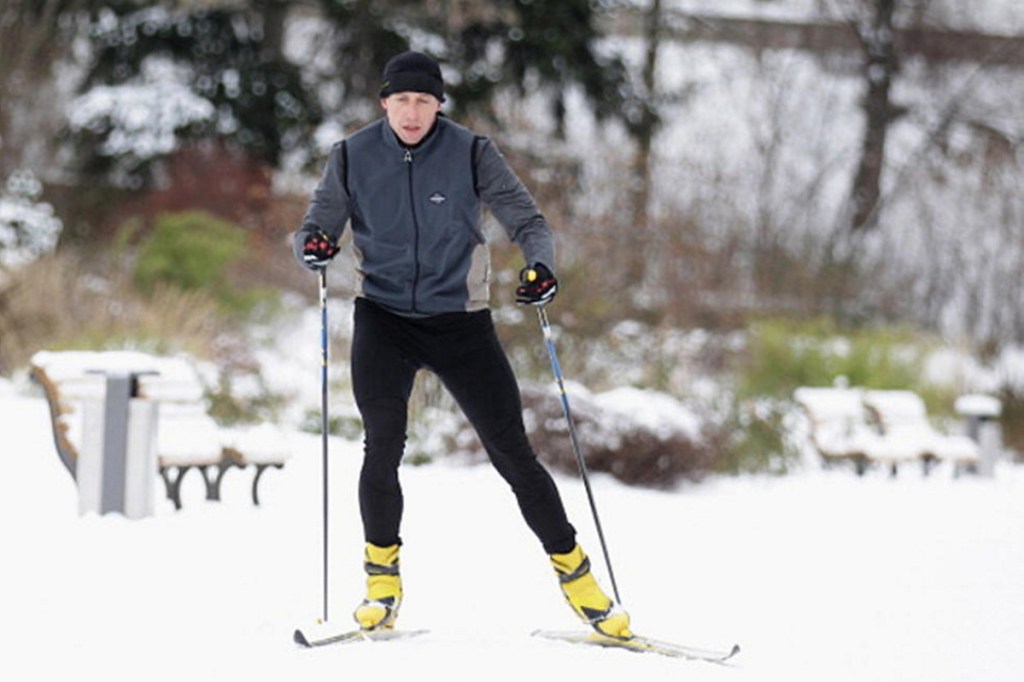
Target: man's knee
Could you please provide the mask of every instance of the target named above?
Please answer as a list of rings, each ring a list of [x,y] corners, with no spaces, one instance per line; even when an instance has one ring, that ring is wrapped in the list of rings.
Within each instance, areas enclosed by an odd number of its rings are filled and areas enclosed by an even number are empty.
[[[364,432],[364,441],[366,456],[364,466],[376,466],[393,467],[398,465],[405,447],[407,424],[407,405],[404,400],[393,398],[379,398],[360,401],[358,406],[362,417]]]

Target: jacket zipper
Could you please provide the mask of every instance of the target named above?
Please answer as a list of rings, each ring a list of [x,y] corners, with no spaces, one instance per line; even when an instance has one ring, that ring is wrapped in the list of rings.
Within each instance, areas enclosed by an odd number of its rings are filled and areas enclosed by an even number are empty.
[[[420,229],[416,214],[413,187],[413,166],[412,168],[413,157],[410,149],[406,149],[404,158],[408,171],[409,198],[414,232],[414,272],[411,295],[411,306],[412,312],[417,312],[417,290],[420,273],[419,245],[420,239]]]

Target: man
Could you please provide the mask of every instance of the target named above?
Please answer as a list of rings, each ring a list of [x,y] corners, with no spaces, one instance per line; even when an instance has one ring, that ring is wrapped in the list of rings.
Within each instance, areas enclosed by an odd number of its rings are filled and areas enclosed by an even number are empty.
[[[617,638],[630,638],[629,617],[598,586],[550,475],[538,460],[525,434],[518,384],[497,337],[488,305],[491,272],[487,247],[480,227],[484,202],[526,257],[516,294],[519,304],[546,305],[555,296],[554,251],[551,230],[529,194],[491,141],[439,115],[444,96],[440,65],[426,54],[405,51],[387,62],[380,97],[385,115],[334,146],[293,245],[297,261],[314,271],[327,266],[338,250],[337,244],[347,222],[351,223],[358,281],[351,358],[353,392],[365,429],[364,456],[359,482],[359,500],[366,544],[367,595],[353,615],[365,631],[393,627],[402,600],[399,555],[403,499],[398,474],[406,437],[408,402],[417,370],[428,369],[440,378],[476,430],[495,468],[511,487],[526,522],[550,556],[564,595],[574,611],[600,633]]]

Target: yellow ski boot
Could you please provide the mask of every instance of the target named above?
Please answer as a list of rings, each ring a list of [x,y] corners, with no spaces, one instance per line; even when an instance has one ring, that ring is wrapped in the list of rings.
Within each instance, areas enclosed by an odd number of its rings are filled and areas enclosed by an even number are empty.
[[[580,618],[602,635],[623,640],[632,638],[629,615],[612,601],[600,588],[590,569],[590,561],[578,544],[568,554],[550,554],[551,562],[559,578],[561,589],[568,603]]]
[[[353,615],[362,630],[371,631],[392,628],[397,617],[402,598],[401,578],[399,572],[399,544],[388,547],[379,547],[371,543],[366,543],[364,568],[367,574],[367,596],[356,609]]]

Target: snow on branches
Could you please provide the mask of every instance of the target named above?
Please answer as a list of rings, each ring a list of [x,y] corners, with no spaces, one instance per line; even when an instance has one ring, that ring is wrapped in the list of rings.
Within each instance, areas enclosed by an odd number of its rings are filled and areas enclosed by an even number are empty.
[[[11,175],[0,195],[0,268],[7,268],[25,264],[54,249],[62,228],[62,223],[54,214],[53,208],[50,204],[38,201],[43,186],[31,171],[18,171]]]
[[[180,143],[179,134],[190,127],[212,122],[217,114],[213,103],[193,92],[172,63],[156,58],[148,59],[141,77],[125,84],[96,86],[76,98],[68,108],[68,126],[72,133],[93,138],[96,142],[96,153],[113,159],[115,168],[122,171],[113,175],[126,181],[138,167],[152,160],[169,154],[177,149]]]

